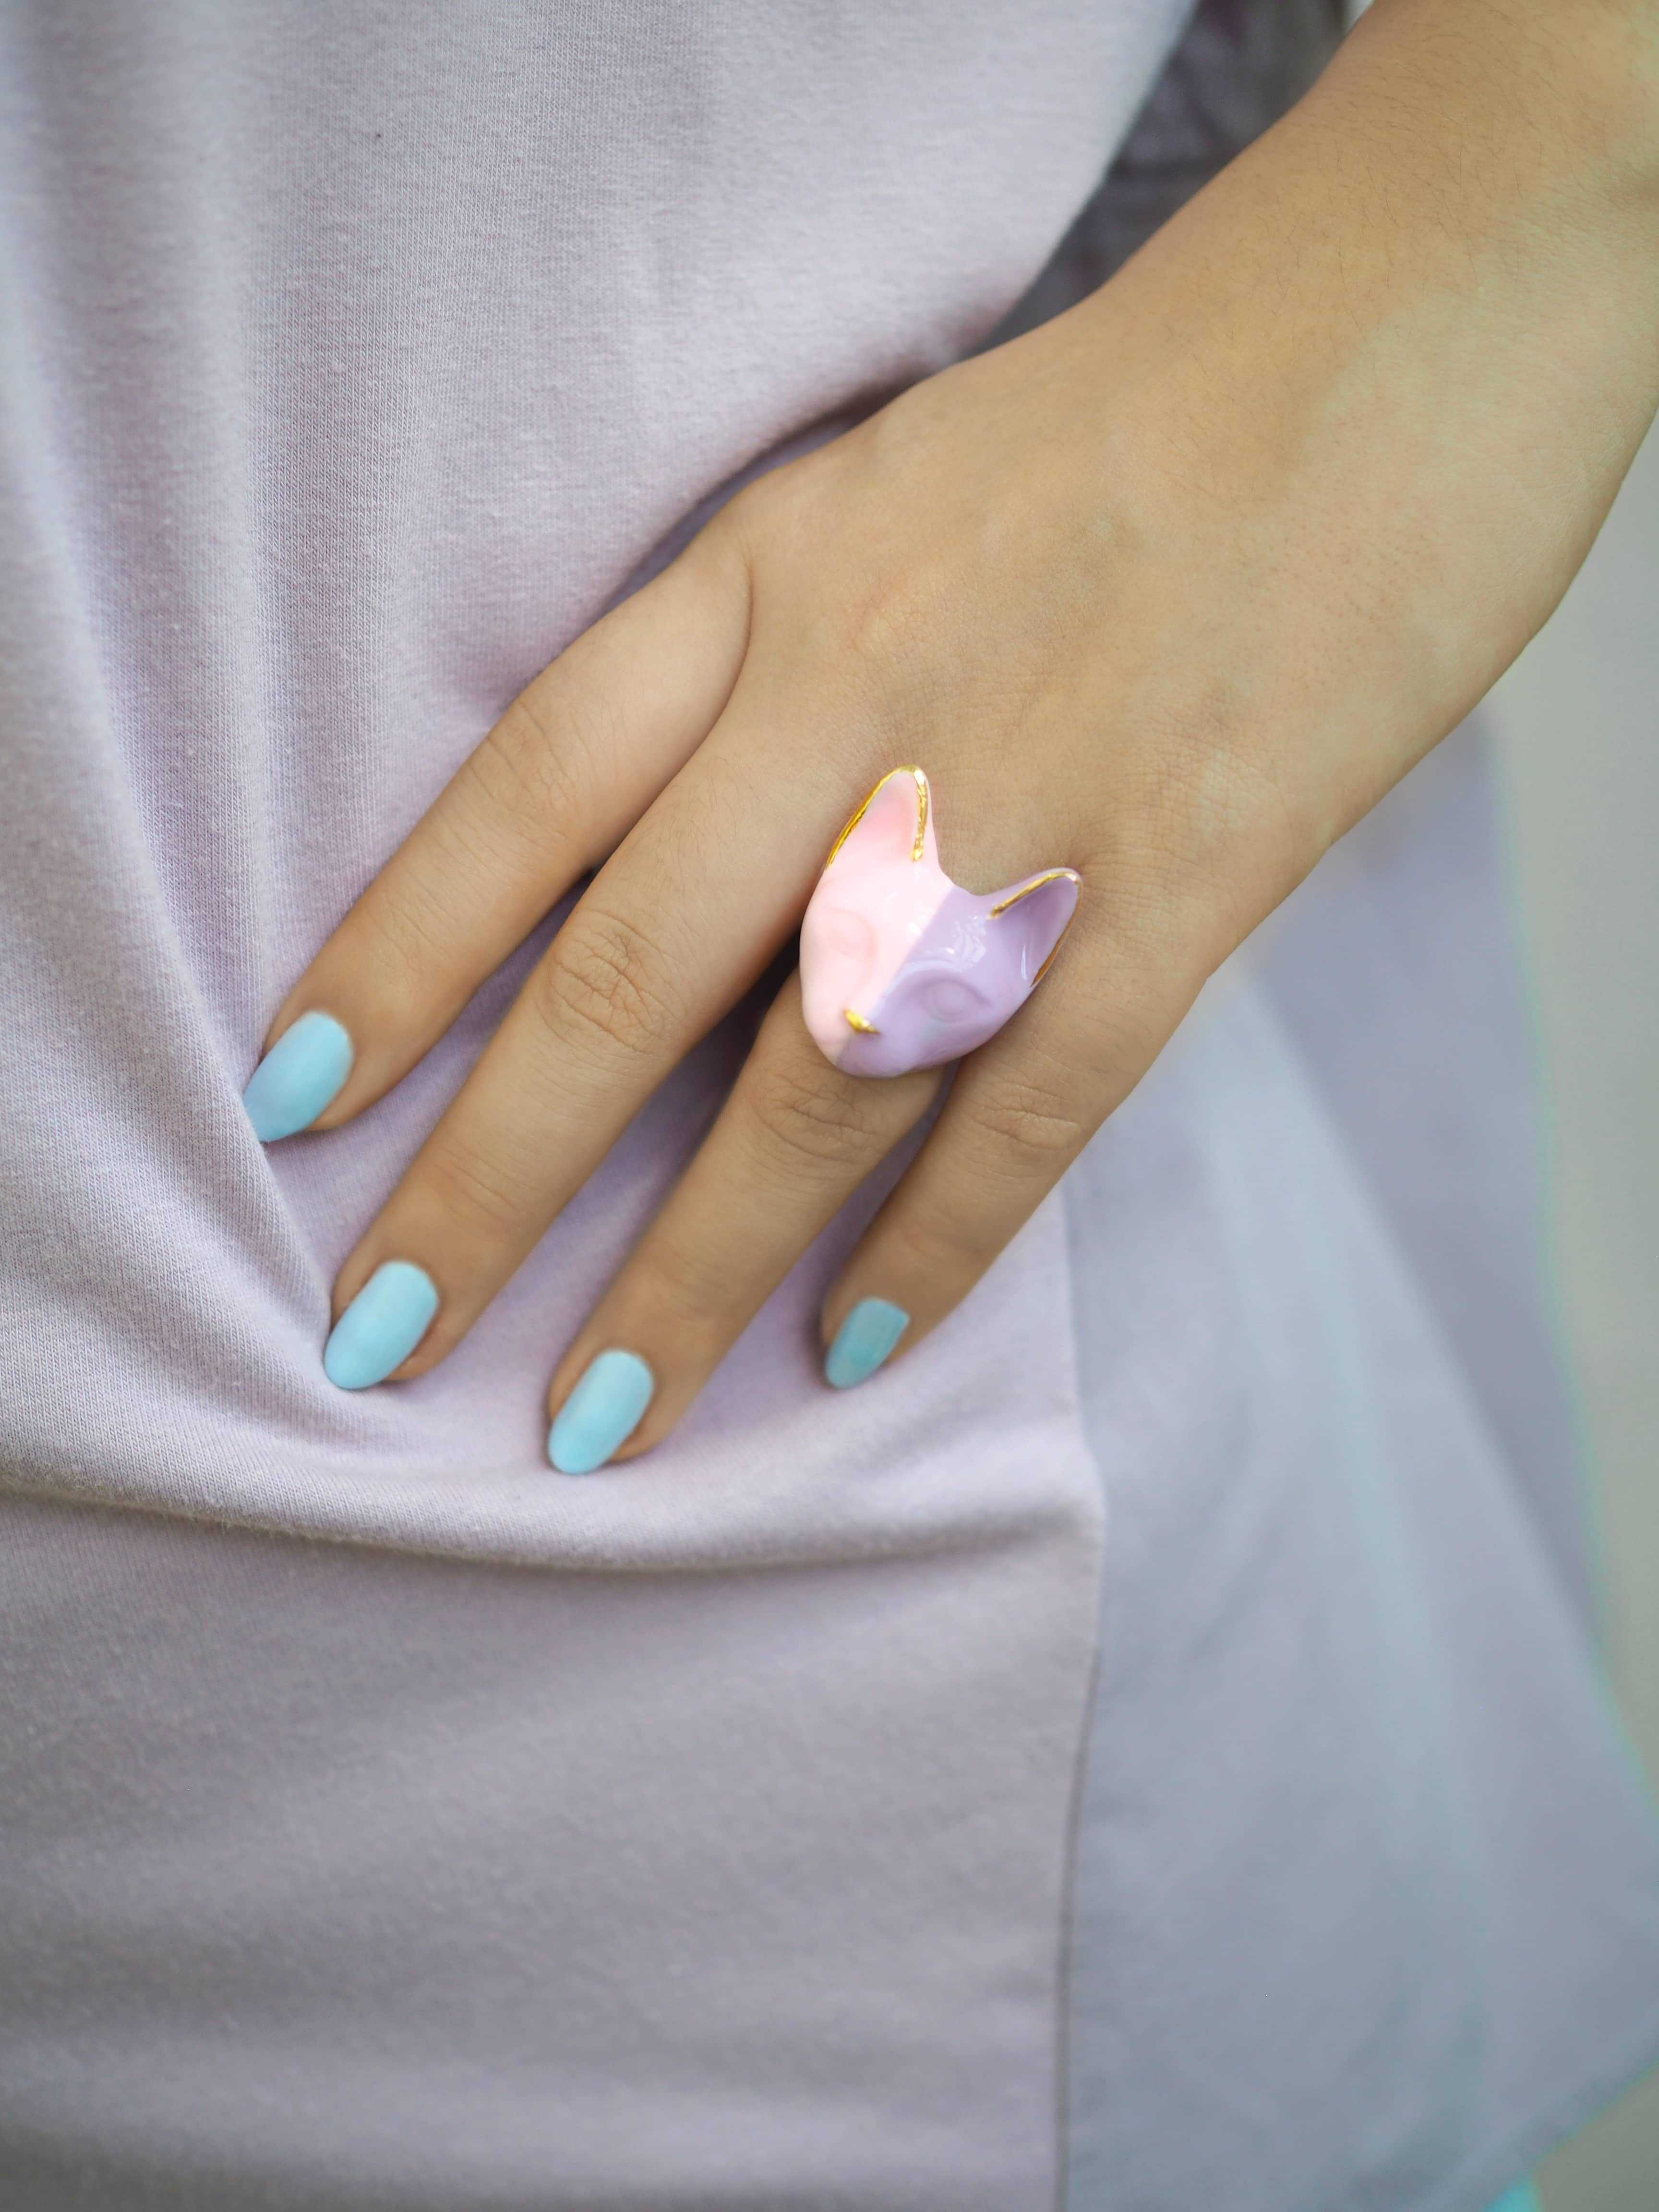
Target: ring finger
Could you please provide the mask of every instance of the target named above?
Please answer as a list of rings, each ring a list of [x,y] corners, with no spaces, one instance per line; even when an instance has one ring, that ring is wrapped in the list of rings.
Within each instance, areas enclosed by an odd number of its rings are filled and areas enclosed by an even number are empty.
[[[549,1455],[559,1471],[574,1475],[648,1449],[675,1425],[761,1304],[860,1182],[926,1111],[942,1080],[937,1068],[875,1083],[840,1073],[826,1061],[803,1025],[799,978],[792,977],[767,1016],[750,1054],[708,1138],[562,1359],[550,1388]]]

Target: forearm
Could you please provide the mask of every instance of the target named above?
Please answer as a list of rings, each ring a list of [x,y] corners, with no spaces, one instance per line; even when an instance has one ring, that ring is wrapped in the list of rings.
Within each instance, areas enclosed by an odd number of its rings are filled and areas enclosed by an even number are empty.
[[[1368,281],[1386,296],[1392,278],[1407,300],[1432,292],[1471,327],[1511,338],[1607,409],[1620,469],[1659,400],[1659,0],[1376,0],[1285,135],[1299,155],[1318,165],[1342,198],[1336,218],[1363,211],[1370,234]]]
[[[1375,0],[1342,49],[1328,84],[1372,100],[1386,87],[1405,105],[1437,108],[1447,121],[1479,136],[1492,179],[1512,198],[1553,197],[1570,186],[1582,213],[1620,210],[1651,223],[1659,208],[1659,7],[1654,0]]]

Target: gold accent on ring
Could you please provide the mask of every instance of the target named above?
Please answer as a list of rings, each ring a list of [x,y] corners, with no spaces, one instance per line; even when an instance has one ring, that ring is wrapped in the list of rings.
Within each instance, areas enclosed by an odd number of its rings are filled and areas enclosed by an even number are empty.
[[[872,788],[846,823],[832,845],[823,865],[826,871],[863,817],[876,795],[894,775],[908,775],[913,778],[917,790],[917,821],[911,854],[912,861],[919,863],[923,859],[930,802],[929,789],[925,774],[919,767],[906,765],[888,772]]]
[[[925,839],[928,819],[930,799],[927,780],[920,767],[912,767],[908,769],[915,782],[918,805],[917,820],[911,856],[913,863],[920,863],[924,856]]]
[[[1081,886],[1081,880],[1076,871],[1068,867],[1058,867],[1038,875],[990,908],[990,916],[994,918],[1002,914],[1029,895],[1049,883],[1065,878]],[[1075,917],[1075,906],[1054,944],[1032,978],[1030,988],[1035,989],[1052,964]]]
[[[872,1036],[880,1034],[876,1025],[850,1007],[843,1009],[845,1019],[851,1029],[860,1034]]]
[[[1074,917],[1069,917],[1054,945],[1032,978],[1031,988],[1033,991],[1042,981],[1056,957]]]
[[[1065,878],[1076,882],[1080,881],[1075,871],[1068,867],[1057,867],[1035,877],[1006,898],[999,902],[989,909],[991,917],[999,916],[1028,896],[1051,882]]]
[[[834,861],[842,847],[861,820],[876,793],[880,787],[879,782],[866,797],[848,819],[835,840],[824,864],[826,871]]]

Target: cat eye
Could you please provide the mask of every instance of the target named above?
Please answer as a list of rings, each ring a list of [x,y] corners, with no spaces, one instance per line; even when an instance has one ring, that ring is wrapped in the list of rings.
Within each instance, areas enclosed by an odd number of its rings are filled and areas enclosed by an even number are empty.
[[[981,1002],[978,995],[960,979],[946,977],[936,979],[926,985],[920,994],[922,1009],[931,1018],[945,1024],[958,1022],[981,1011]]]
[[[862,960],[869,957],[875,949],[875,933],[872,925],[866,917],[849,908],[842,908],[834,911],[825,917],[821,926],[823,938],[833,951],[847,958]]]

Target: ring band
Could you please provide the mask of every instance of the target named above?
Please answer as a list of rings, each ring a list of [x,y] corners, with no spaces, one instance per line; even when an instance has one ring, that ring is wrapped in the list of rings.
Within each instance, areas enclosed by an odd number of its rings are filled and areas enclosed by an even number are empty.
[[[988,895],[972,893],[953,882],[939,866],[929,785],[921,768],[902,766],[884,777],[847,823],[831,850],[803,920],[799,959],[807,1030],[831,1064],[856,1076],[890,1077],[956,1060],[986,1042],[1005,1024],[1042,978],[1077,907],[1081,878],[1069,867],[1050,868]]]

